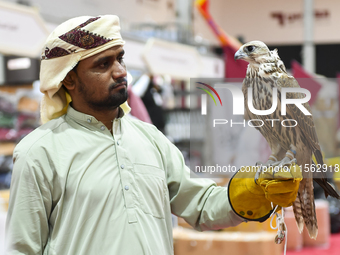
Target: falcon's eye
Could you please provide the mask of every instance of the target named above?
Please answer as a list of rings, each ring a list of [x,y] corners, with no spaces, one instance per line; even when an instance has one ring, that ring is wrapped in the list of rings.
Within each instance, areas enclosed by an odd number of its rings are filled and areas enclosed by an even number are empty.
[[[247,48],[248,52],[252,52],[255,48],[255,47],[251,45],[252,46],[247,46]]]

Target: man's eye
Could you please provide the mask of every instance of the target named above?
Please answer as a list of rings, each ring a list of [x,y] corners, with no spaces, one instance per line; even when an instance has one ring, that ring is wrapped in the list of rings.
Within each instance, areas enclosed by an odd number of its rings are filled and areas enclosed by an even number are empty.
[[[109,66],[109,61],[108,63],[107,61],[102,63],[101,62],[100,67],[105,68]]]
[[[121,57],[118,59],[119,63],[122,63],[124,59],[124,57]]]

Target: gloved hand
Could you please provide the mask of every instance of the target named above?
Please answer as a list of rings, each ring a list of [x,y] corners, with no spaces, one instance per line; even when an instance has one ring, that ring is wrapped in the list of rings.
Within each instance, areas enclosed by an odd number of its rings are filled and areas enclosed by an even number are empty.
[[[254,178],[256,173],[256,167],[242,167],[231,179],[228,186],[228,191],[229,201],[234,212],[247,220],[264,222],[269,217],[273,210],[271,202],[273,203],[274,209],[277,204],[279,206],[278,211],[282,207],[287,207],[292,205],[296,198],[300,182],[302,179],[302,173],[300,168],[297,164],[293,164],[286,168],[280,168],[278,172],[273,173],[274,171],[273,167],[268,168],[260,174],[259,179],[255,182]]]

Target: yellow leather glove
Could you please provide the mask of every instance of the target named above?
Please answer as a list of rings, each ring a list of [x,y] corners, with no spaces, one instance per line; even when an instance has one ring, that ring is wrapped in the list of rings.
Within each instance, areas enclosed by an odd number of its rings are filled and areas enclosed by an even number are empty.
[[[256,167],[242,167],[231,179],[228,186],[228,193],[231,206],[235,213],[247,220],[264,222],[269,217],[273,210],[271,202],[274,207],[279,204],[279,209],[290,206],[295,200],[298,192],[299,184],[302,179],[302,173],[300,168],[297,164],[293,164],[285,169],[281,168],[273,176],[273,166],[267,169],[261,173],[256,183],[254,179],[256,172]]]

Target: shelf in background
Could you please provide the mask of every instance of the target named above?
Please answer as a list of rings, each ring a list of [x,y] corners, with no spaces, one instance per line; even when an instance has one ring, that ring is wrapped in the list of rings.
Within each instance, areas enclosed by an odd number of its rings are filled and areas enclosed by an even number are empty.
[[[0,85],[0,93],[3,92],[9,93],[13,93],[14,94],[19,89],[31,89],[33,88],[32,84],[27,84],[13,85],[3,84],[5,85]]]

